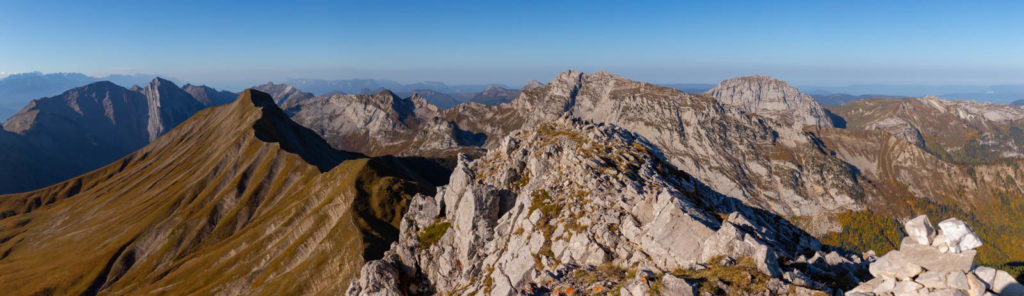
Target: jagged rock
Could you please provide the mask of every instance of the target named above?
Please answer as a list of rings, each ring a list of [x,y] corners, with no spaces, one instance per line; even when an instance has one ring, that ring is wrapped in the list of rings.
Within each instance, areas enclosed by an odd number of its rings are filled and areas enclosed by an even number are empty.
[[[782,281],[778,277],[812,272],[824,279],[843,279],[849,287],[861,280],[854,274],[863,274],[866,262],[854,255],[826,249],[813,237],[766,211],[755,209],[710,190],[696,179],[674,168],[644,139],[618,127],[566,117],[515,133],[486,155],[474,161],[461,156],[448,185],[439,188],[436,197],[417,196],[410,207],[428,209],[423,212],[409,211],[402,219],[399,240],[389,251],[402,261],[393,263],[410,283],[436,294],[476,291],[491,295],[510,295],[520,291],[587,290],[599,287],[588,279],[624,273],[611,272],[631,267],[637,278],[618,278],[606,287],[618,286],[623,293],[645,294],[658,275],[675,270],[709,268],[701,264],[729,257],[732,263],[721,266],[751,266],[767,277],[775,277],[773,293],[831,291],[829,287],[806,276],[796,281]],[[419,241],[420,233],[434,225],[450,223],[448,230],[429,244]],[[813,254],[814,264],[780,266],[779,261]],[[748,293],[723,283],[721,289],[733,294]],[[713,281],[702,284],[718,285]]]
[[[958,253],[974,249],[982,245],[980,238],[975,234],[965,222],[955,218],[950,218],[939,223],[939,227],[941,228],[949,249],[953,253]]]
[[[392,255],[380,261],[371,261],[364,265],[360,273],[368,275],[352,282],[345,294],[352,295],[391,296],[397,296],[406,295],[399,290],[399,275],[393,264],[396,260],[395,255]]]
[[[936,234],[935,230],[932,226],[926,215],[921,215],[910,220],[905,223],[905,229],[908,236],[914,239],[918,244],[929,245]]]

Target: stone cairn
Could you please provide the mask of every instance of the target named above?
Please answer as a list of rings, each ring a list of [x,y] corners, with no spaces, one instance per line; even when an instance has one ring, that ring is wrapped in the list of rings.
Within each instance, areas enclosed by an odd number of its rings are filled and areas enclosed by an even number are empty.
[[[995,295],[1024,295],[1024,287],[1020,284],[1007,272],[989,267],[973,266],[973,259],[982,242],[966,223],[955,218],[950,218],[938,223],[938,229],[933,227],[927,216],[921,215],[906,222],[904,226],[908,236],[903,238],[899,250],[890,251],[869,265],[869,272],[875,277],[849,291],[845,295],[896,295],[962,295],[966,296]]]

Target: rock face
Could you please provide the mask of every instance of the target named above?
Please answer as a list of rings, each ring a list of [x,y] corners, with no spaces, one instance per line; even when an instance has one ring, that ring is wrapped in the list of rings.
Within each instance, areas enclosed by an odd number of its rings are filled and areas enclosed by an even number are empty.
[[[4,149],[0,159],[0,193],[20,192],[43,187],[103,166],[140,148],[176,126],[203,108],[226,101],[198,99],[169,81],[156,77],[144,88],[126,89],[109,82],[98,82],[66,91],[58,96],[34,100],[20,112],[3,123],[3,129],[0,133],[0,146]]]
[[[788,124],[775,123],[775,119],[722,103],[709,95],[684,93],[678,90],[630,80],[604,72],[589,74],[567,70],[545,85],[524,89],[516,99],[497,107],[467,102],[446,110],[434,111],[435,107],[417,104],[413,111],[402,111],[408,114],[416,114],[419,124],[400,124],[384,116],[399,118],[400,111],[389,111],[388,106],[363,108],[380,102],[365,102],[368,98],[335,96],[315,99],[318,103],[301,104],[289,108],[297,121],[320,133],[331,143],[356,142],[386,154],[419,155],[421,149],[433,157],[440,146],[449,151],[472,150],[477,142],[460,140],[463,135],[484,140],[482,148],[495,149],[504,137],[521,128],[530,128],[565,115],[617,125],[649,139],[672,164],[706,182],[712,189],[755,206],[788,216],[803,217],[809,232],[819,234],[839,230],[839,225],[828,218],[834,214],[864,208],[860,202],[868,193],[856,170],[836,157],[822,151],[816,136]],[[398,132],[374,130],[369,126],[379,120],[387,123],[381,126],[395,126]],[[377,97],[382,102],[398,102],[402,100],[386,95]],[[372,118],[372,120],[347,123],[348,118]],[[338,132],[335,127],[345,126],[345,132]],[[409,106],[405,103],[394,106]]]
[[[927,217],[922,215],[908,221],[905,225],[905,229],[909,236],[902,241],[900,249],[892,251],[870,263],[869,271],[875,278],[856,287],[846,294],[851,295],[885,295],[893,293],[897,295],[984,295],[988,293],[995,293],[999,295],[1024,295],[1024,287],[1015,281],[1008,273],[987,267],[973,265],[973,259],[976,253],[975,248],[980,247],[981,242],[965,223],[954,218],[947,219],[939,223],[939,231],[935,231]]]
[[[749,271],[774,293],[831,289],[817,280],[852,286],[858,282],[867,264],[858,256],[824,248],[816,239],[770,212],[749,207],[735,199],[718,194],[694,178],[666,162],[659,149],[640,136],[614,126],[566,117],[540,124],[535,128],[513,133],[479,160],[461,157],[448,185],[439,188],[437,196],[415,196],[401,223],[401,235],[381,261],[369,263],[349,288],[348,295],[385,295],[398,292],[413,294],[462,294],[513,295],[520,292],[561,291],[597,292],[608,289],[620,289],[623,294],[646,295],[656,284],[667,295],[692,294],[700,281],[693,273],[713,266],[749,263]],[[729,294],[761,293],[765,291],[747,291],[735,283],[720,283]],[[396,277],[400,279],[397,287],[388,280]]]
[[[763,75],[756,75],[725,80],[712,89],[707,93],[727,105],[735,106],[746,112],[760,114],[774,119],[779,123],[799,128],[807,125],[819,127],[832,127],[833,123],[822,106],[812,97],[801,93],[795,88],[782,81]]]
[[[272,81],[265,84],[253,87],[253,89],[267,93],[271,95],[279,106],[284,106],[290,102],[288,101],[293,101],[297,102],[314,97],[315,96],[311,93],[304,92],[292,86],[284,84],[274,84]]]
[[[384,91],[371,95],[335,95],[327,97],[317,97],[299,101],[289,101],[283,106],[295,121],[318,132],[336,149],[363,153],[370,155],[388,155],[392,154],[426,156],[454,156],[461,152],[475,154],[479,154],[480,148],[487,139],[486,135],[463,130],[453,123],[443,120],[439,115],[440,110],[417,94],[409,98],[402,98],[389,91]]]

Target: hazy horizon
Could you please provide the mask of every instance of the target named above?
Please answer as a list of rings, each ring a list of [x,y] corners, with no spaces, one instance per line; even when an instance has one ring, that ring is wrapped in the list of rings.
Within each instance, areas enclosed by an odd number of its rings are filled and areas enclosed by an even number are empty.
[[[889,1],[824,4],[816,1],[681,3],[641,2],[621,3],[516,1],[497,3],[462,2],[429,3],[409,1],[337,2],[329,1],[215,3],[188,0],[174,3],[115,1],[66,3],[45,1],[28,3],[0,3],[0,40],[17,46],[0,46],[0,72],[78,72],[93,76],[116,74],[157,73],[190,82],[236,87],[258,81],[284,81],[291,78],[339,79],[372,78],[402,82],[439,81],[451,84],[498,83],[517,86],[534,79],[544,81],[569,68],[589,72],[604,70],[631,78],[656,83],[714,83],[732,77],[764,73],[799,85],[913,84],[918,85],[991,85],[1024,83],[1024,40],[1010,37],[1024,33],[1024,20],[1016,16],[1024,4],[1015,1],[992,5],[943,1]]]

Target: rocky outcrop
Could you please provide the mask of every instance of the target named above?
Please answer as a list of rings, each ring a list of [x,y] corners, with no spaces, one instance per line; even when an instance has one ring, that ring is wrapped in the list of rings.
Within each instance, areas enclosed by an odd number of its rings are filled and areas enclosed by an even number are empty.
[[[363,153],[370,155],[381,155],[454,156],[461,152],[477,154],[487,137],[486,135],[464,131],[453,123],[440,118],[439,108],[429,103],[417,94],[409,98],[402,98],[389,91],[384,91],[371,95],[338,95],[312,98],[300,101],[291,101],[285,104],[286,112],[290,113],[293,120],[320,133],[336,149]]]
[[[732,294],[761,293],[765,291],[747,291],[740,283],[703,281],[699,271],[726,266],[747,266],[754,280],[775,293],[829,291],[833,288],[821,282],[828,278],[833,286],[854,286],[865,273],[866,263],[859,256],[823,247],[816,239],[772,213],[749,207],[737,200],[719,194],[665,161],[662,152],[642,137],[615,126],[566,117],[514,133],[477,161],[461,156],[447,186],[440,187],[436,196],[415,196],[401,224],[399,239],[381,261],[368,263],[349,288],[348,295],[439,294],[472,294],[503,295],[575,291],[586,293],[615,289],[624,294],[637,295],[662,291],[663,295],[687,295],[704,285]]]
[[[1024,295],[1024,286],[1018,283],[1007,272],[987,267],[973,265],[976,249],[982,246],[982,242],[966,223],[955,218],[950,218],[939,223],[937,231],[931,224],[927,216],[922,215],[905,222],[905,230],[908,236],[903,239],[899,250],[890,251],[870,264],[869,271],[875,278],[860,285],[849,291],[847,295],[968,295],[972,296],[987,295],[994,293],[1000,295]]]
[[[268,83],[256,86],[251,89],[253,89],[270,94],[278,105],[283,106],[290,103],[293,104],[306,99],[314,97],[313,93],[304,92],[290,85],[284,84],[275,84],[272,82],[268,82]]]
[[[801,93],[795,88],[782,81],[763,75],[756,75],[729,79],[722,82],[706,93],[727,105],[734,106],[746,112],[758,114],[774,119],[778,123],[798,128],[808,125],[818,127],[832,127],[833,123],[822,106],[812,97]]]

